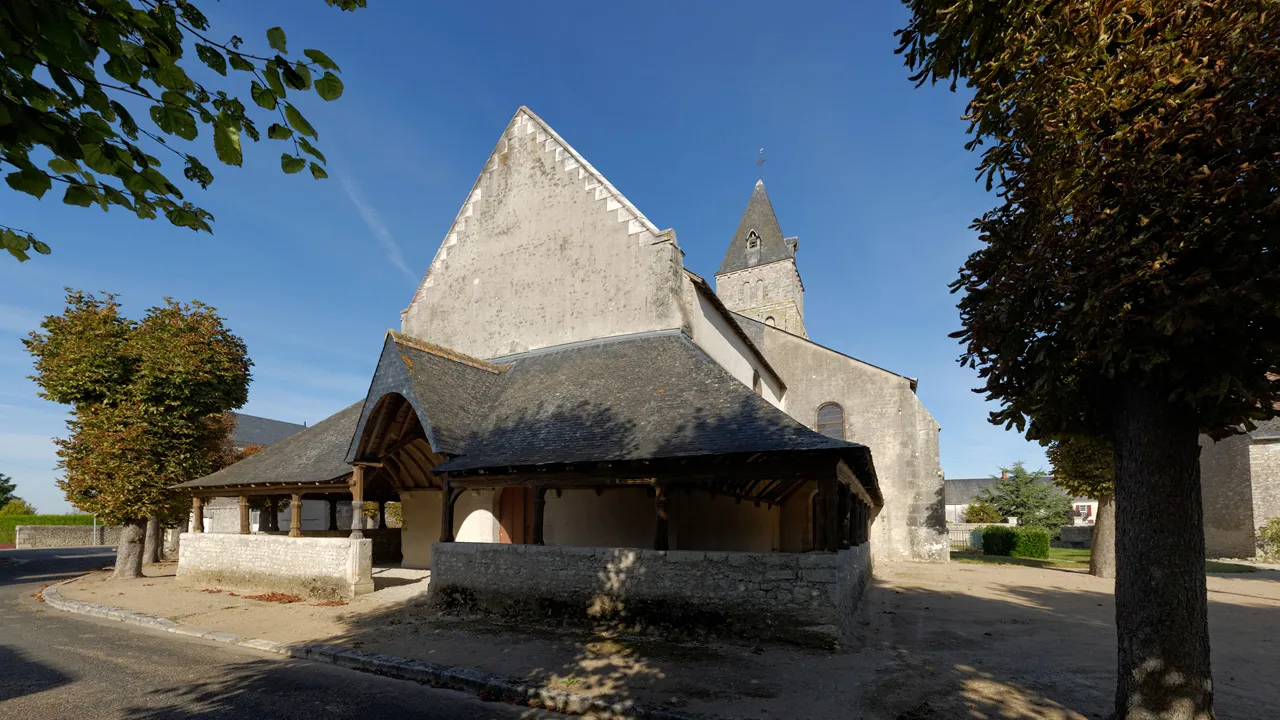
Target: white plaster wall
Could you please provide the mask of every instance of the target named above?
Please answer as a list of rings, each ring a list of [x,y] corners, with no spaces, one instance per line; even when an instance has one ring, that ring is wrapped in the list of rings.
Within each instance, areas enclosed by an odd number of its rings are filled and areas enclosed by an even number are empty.
[[[754,377],[758,373],[762,382],[761,395],[776,407],[782,408],[783,388],[774,372],[767,368],[757,355],[737,333],[735,322],[720,312],[713,303],[688,276],[684,275],[683,292],[682,297],[688,312],[687,331],[694,342],[727,371],[749,388],[753,388]]]
[[[780,507],[771,508],[764,504],[758,507],[747,501],[739,503],[730,497],[697,491],[690,494],[681,489],[673,489],[669,496],[669,523],[674,526],[672,550],[689,550],[749,552],[769,552],[780,550]]]
[[[489,358],[578,341],[681,326],[679,300],[682,264],[674,239],[656,237],[650,224],[642,222],[536,123],[519,113],[500,141],[409,307],[402,314],[403,332],[478,357]]]
[[[555,491],[547,492],[544,514],[544,544],[589,547],[616,547],[653,548],[656,529],[656,503],[641,486],[604,490],[598,497],[593,489],[563,490],[558,497]]]
[[[496,493],[491,490],[467,490],[459,496],[454,507],[455,542],[481,542],[490,543],[499,541],[498,522],[496,515]]]

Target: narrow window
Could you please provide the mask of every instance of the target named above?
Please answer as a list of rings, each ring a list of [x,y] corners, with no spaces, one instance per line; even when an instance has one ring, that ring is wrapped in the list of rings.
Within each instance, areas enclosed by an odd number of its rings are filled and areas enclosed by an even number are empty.
[[[768,316],[765,320],[765,325],[772,327],[776,327],[776,319],[772,316]]]
[[[844,415],[842,407],[838,404],[833,402],[829,402],[820,406],[817,411],[815,429],[819,433],[833,439],[844,440]]]
[[[746,248],[753,250],[759,248],[759,237],[754,229],[749,232],[749,234],[746,239]]]

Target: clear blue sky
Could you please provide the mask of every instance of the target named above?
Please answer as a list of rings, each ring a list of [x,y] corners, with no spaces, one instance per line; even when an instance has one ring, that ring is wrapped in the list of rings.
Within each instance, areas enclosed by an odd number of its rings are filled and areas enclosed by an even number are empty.
[[[941,424],[942,465],[948,477],[985,476],[1018,459],[1043,467],[1041,448],[986,421],[991,407],[970,390],[978,380],[956,363],[958,315],[947,285],[977,241],[969,222],[994,202],[973,179],[976,157],[964,151],[963,97],[939,88],[914,89],[897,55],[892,33],[907,16],[895,3],[415,3],[370,0],[368,10],[342,14],[319,1],[264,3],[228,0],[201,3],[219,36],[242,35],[250,47],[265,48],[265,28],[284,25],[291,48],[321,47],[342,66],[346,92],[337,103],[304,102],[330,162],[327,182],[278,172],[278,143],[247,144],[244,168],[215,167],[215,185],[191,196],[217,217],[212,237],[114,211],[64,207],[52,193],[42,202],[0,188],[4,223],[37,232],[55,251],[22,265],[0,257],[0,470],[16,479],[19,493],[45,511],[70,510],[56,486],[52,437],[64,433],[65,408],[38,399],[20,337],[62,306],[63,286],[117,292],[134,318],[165,295],[214,304],[246,342],[256,366],[246,413],[312,424],[365,394],[385,329],[394,327],[493,145],[518,105],[527,105],[557,130],[659,227],[675,227],[690,270],[712,278],[752,189],[758,148],[766,148],[765,179],[785,233],[800,236],[799,266],[806,286],[806,324],[814,341],[920,380],[919,396]]]

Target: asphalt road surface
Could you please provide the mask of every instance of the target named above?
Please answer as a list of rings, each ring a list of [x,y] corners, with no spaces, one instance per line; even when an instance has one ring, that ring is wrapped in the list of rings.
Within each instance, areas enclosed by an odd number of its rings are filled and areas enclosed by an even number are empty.
[[[472,696],[305,661],[287,659],[215,643],[176,638],[169,634],[61,612],[38,603],[30,597],[41,585],[111,563],[114,554],[100,547],[32,551],[0,550],[0,719],[129,718],[250,718],[254,720],[383,717],[479,720],[515,718],[564,718],[568,716],[478,700]]]

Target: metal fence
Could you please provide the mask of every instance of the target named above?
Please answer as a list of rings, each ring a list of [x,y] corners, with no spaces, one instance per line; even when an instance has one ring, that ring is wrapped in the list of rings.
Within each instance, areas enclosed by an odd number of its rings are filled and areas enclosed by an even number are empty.
[[[981,547],[980,535],[977,531],[966,529],[948,529],[951,549],[956,550],[964,550]],[[978,538],[973,537],[978,533]]]

